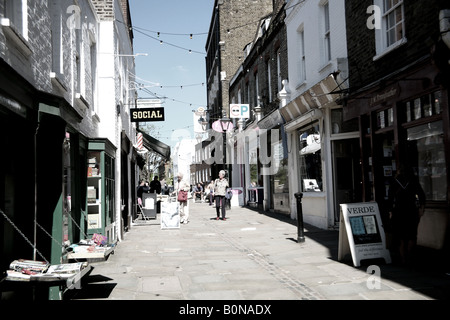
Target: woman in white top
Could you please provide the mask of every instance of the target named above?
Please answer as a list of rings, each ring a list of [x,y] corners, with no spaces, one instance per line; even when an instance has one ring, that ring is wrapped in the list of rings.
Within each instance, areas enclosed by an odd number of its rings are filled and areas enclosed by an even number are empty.
[[[227,189],[229,186],[227,179],[225,179],[225,172],[226,171],[222,170],[219,173],[219,178],[215,180],[214,187],[214,191],[215,205],[217,217],[216,220],[219,220],[220,217],[220,213],[219,208],[221,208],[222,218],[222,220],[226,221],[225,214],[226,210],[225,209],[225,196]]]

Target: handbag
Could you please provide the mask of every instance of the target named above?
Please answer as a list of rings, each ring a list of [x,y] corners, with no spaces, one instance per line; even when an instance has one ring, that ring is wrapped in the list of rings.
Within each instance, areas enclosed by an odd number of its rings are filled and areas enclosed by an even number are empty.
[[[229,200],[232,198],[233,194],[230,188],[229,187],[226,191],[225,197],[228,201]]]
[[[180,190],[178,193],[177,200],[181,202],[183,202],[187,201],[188,196],[188,192],[183,190]]]

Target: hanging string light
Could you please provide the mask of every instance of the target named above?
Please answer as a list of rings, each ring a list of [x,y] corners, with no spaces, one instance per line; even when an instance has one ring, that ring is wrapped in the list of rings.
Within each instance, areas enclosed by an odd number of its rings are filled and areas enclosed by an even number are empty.
[[[136,89],[145,87],[149,87],[149,86],[139,82],[144,82],[150,84],[152,88],[153,87],[160,87],[161,89],[166,88],[177,88],[181,86],[184,87],[204,86],[205,84],[204,82],[198,83],[189,84],[167,85],[163,85],[158,82],[155,82],[144,79],[137,76],[137,75],[130,71],[128,71],[129,75],[133,77],[135,79],[140,81],[133,81],[136,87]]]
[[[141,90],[157,98],[158,99],[167,99],[172,101],[175,102],[183,104],[188,105],[191,107],[193,106],[197,106],[206,108],[207,106],[199,104],[196,104],[188,102],[177,100],[169,97],[163,96],[149,90],[150,89],[144,88],[142,88],[138,90]]]
[[[158,32],[134,26],[131,26],[132,30],[145,36],[160,42],[162,46],[163,42],[160,38],[161,35],[175,35],[179,36],[181,35],[185,36],[187,35],[192,39],[194,35],[200,35],[205,34],[207,35],[209,33],[186,33],[182,34],[176,33],[166,33],[158,31]],[[164,41],[164,44],[184,50],[189,52],[190,53],[196,53],[204,55],[206,55],[206,52],[202,52],[182,47],[166,41]],[[152,36],[145,32],[150,32],[154,33],[158,36],[156,37]],[[119,20],[116,20],[117,22],[125,24],[125,23]]]

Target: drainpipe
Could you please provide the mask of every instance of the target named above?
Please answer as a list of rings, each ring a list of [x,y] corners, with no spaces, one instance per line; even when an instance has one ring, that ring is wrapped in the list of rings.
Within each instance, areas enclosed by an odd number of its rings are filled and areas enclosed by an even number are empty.
[[[441,36],[443,41],[447,46],[450,50],[450,9],[445,9],[440,11],[439,15],[440,27]]]
[[[37,260],[37,222],[37,187],[38,189],[37,182],[37,137],[39,129],[40,123],[40,113],[38,113],[38,121],[34,137],[34,214],[33,235],[33,260]]]

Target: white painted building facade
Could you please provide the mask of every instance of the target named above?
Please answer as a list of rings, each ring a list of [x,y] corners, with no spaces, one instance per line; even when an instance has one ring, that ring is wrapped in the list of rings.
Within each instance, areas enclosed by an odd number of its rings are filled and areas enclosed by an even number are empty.
[[[299,192],[303,193],[302,204],[303,218],[305,222],[325,229],[334,226],[339,218],[339,203],[350,201],[350,196],[344,200],[345,190],[339,184],[342,179],[338,172],[343,160],[338,154],[344,154],[345,141],[351,142],[351,148],[356,147],[357,131],[351,132],[344,130],[342,120],[342,106],[338,105],[339,90],[346,87],[347,71],[347,58],[345,12],[345,0],[308,0],[304,1],[290,0],[286,6],[286,17],[285,21],[287,29],[289,72],[289,84],[287,89],[290,94],[287,101],[287,105],[280,110],[286,122],[285,129],[288,137],[289,155],[289,177],[298,177],[289,179],[291,217],[295,218],[297,214],[297,200],[294,195]],[[355,181],[344,181],[351,184]],[[356,187],[352,184],[348,189]],[[353,172],[348,172],[349,177]]]
[[[115,162],[115,229],[118,240],[121,240],[122,227],[121,222],[128,221],[126,217],[131,215],[135,200],[130,196],[123,198],[123,194],[133,195],[132,189],[136,186],[130,181],[137,180],[137,173],[131,168],[132,158],[132,146],[136,144],[136,125],[130,122],[130,108],[135,106],[137,95],[135,85],[135,67],[131,33],[126,23],[128,18],[123,7],[128,2],[121,0],[110,0],[103,3],[94,0],[98,8],[104,5],[99,21],[98,68],[97,74],[98,88],[97,96],[98,106],[97,112],[99,123],[98,136],[109,139],[116,148]],[[123,208],[128,208],[128,213],[124,216],[122,212]],[[135,179],[129,179],[133,175]]]
[[[195,151],[195,146],[197,143],[197,139],[189,139],[185,138],[177,142],[172,153],[173,175],[175,182],[178,173],[183,173],[183,178],[186,182],[191,183],[191,171],[190,166],[194,163]]]

